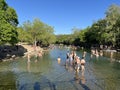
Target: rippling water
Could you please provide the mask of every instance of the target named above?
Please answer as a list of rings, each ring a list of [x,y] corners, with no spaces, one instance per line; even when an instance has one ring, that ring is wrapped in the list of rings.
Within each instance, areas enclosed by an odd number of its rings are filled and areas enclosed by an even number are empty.
[[[5,62],[1,62],[0,65],[0,90],[120,90],[120,63],[113,61],[115,62],[111,62],[111,58],[101,56],[97,58],[94,55],[91,59],[90,55],[91,57],[90,53],[87,53],[86,58],[86,63],[85,68],[86,68],[84,77],[81,77],[81,72],[77,73],[74,70],[71,66],[65,66],[66,54],[68,50],[69,49],[63,48],[56,48],[52,50],[51,50],[45,54],[42,58],[38,58],[37,63],[35,60],[37,59],[34,57],[32,57],[30,63],[27,63],[27,58],[20,58],[17,60]],[[76,51],[77,55],[81,57],[83,53],[82,51]],[[59,64],[57,61],[57,57],[59,56],[61,57],[61,61]],[[81,79],[76,79],[79,78]]]

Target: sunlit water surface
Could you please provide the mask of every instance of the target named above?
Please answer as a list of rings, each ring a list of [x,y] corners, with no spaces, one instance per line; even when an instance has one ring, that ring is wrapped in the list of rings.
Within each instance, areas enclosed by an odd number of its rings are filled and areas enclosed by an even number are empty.
[[[37,59],[34,57],[32,57],[30,63],[27,62],[27,58],[20,58],[17,60],[9,61],[0,63],[0,90],[120,90],[120,63],[115,61],[112,61],[112,59],[108,57],[105,57],[101,56],[97,58],[95,56],[91,57],[90,53],[87,53],[86,55],[85,76],[83,77],[81,76],[81,72],[77,73],[75,71],[71,66],[65,66],[66,56],[68,49],[64,48],[55,48],[46,53],[42,58],[38,58],[37,63],[35,60]],[[82,57],[83,52],[81,51],[76,51],[77,55],[81,57]],[[57,57],[60,56],[61,58],[61,62],[59,63],[58,64]],[[77,77],[81,79],[76,79]]]

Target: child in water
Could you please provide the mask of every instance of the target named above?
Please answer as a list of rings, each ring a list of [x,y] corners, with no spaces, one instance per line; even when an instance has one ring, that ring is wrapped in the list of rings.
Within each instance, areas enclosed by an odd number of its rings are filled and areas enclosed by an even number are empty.
[[[58,59],[58,65],[60,63],[61,59],[58,55],[57,61]]]

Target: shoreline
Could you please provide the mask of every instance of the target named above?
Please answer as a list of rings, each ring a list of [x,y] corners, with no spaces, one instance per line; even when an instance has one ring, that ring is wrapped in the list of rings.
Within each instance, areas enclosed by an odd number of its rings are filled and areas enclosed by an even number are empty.
[[[0,58],[0,62],[10,61],[15,60],[21,57],[26,57],[26,56],[29,52],[31,55],[35,55],[37,51],[38,52],[43,52],[44,51],[43,48],[42,48],[38,46],[36,46],[36,49],[34,46],[25,44],[19,44],[21,45],[11,46],[8,45],[7,47],[7,45],[3,46],[0,47],[0,54],[1,54]]]

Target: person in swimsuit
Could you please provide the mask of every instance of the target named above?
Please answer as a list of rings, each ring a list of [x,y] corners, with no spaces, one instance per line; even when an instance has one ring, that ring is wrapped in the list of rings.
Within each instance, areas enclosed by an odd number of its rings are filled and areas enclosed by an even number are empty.
[[[81,57],[76,56],[76,71],[79,72],[80,68],[80,63],[81,65],[80,58]]]
[[[86,64],[84,57],[82,57],[81,62],[81,68],[82,76],[84,76],[85,68],[85,62]]]
[[[70,65],[73,65],[73,56],[72,58],[73,54],[71,53],[70,52],[69,59]]]
[[[67,51],[66,58],[66,64],[70,63],[69,62],[69,54],[70,56],[69,51]]]

